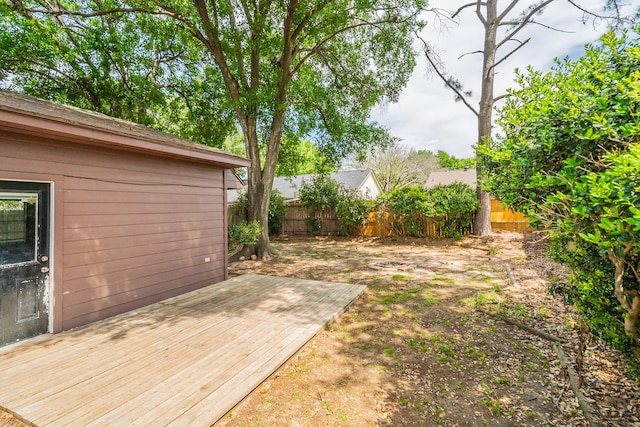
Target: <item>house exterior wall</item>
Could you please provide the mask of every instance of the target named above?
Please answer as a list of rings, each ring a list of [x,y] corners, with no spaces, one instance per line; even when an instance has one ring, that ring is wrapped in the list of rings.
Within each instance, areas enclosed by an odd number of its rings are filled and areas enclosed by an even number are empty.
[[[371,174],[369,174],[365,181],[362,184],[359,191],[362,196],[369,200],[375,200],[380,194],[380,188]]]
[[[52,182],[53,266],[53,333],[99,320],[224,280],[226,276],[226,205],[224,169],[200,162],[155,156],[46,139],[8,132],[0,132],[0,180]]]

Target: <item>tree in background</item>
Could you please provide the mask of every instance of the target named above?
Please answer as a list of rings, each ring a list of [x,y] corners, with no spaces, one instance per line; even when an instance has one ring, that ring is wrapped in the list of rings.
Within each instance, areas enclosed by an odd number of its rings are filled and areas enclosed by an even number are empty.
[[[220,78],[202,60],[202,52],[192,39],[177,31],[173,22],[154,19],[144,15],[102,13],[110,6],[101,2],[76,3],[73,7],[98,15],[92,16],[56,14],[63,7],[57,2],[34,0],[0,2],[0,14],[4,17],[0,23],[0,76],[5,88],[94,111],[143,124],[209,145],[219,146],[233,124],[233,115],[219,107],[225,96]]]
[[[476,167],[477,162],[475,157],[471,158],[458,158],[454,156],[449,154],[442,150],[437,151],[438,167],[453,170],[468,169],[472,169]]]
[[[461,101],[477,118],[478,124],[477,145],[483,144],[491,139],[493,122],[492,115],[494,104],[504,95],[494,95],[494,85],[496,69],[500,64],[527,44],[530,39],[520,40],[517,37],[524,28],[531,25],[543,25],[535,19],[555,0],[528,1],[521,5],[520,0],[477,0],[465,4],[451,14],[451,19],[455,19],[465,11],[471,9],[482,25],[483,48],[478,53],[482,54],[481,89],[479,105],[475,107],[469,100],[471,93],[464,90],[463,84],[454,77],[446,74],[431,46],[424,40],[424,51],[427,61],[436,73],[455,94],[457,101]],[[479,180],[476,187],[480,205],[474,221],[474,234],[485,235],[491,233],[491,197],[483,188],[482,182],[483,172],[481,166],[477,168]],[[576,3],[569,0],[569,4],[575,7],[577,14],[586,14],[596,18],[602,18],[586,10]],[[616,0],[608,0],[603,3],[617,13],[619,9]],[[610,18],[619,21],[620,17],[616,15]],[[498,32],[501,28],[506,30],[502,33]]]
[[[417,150],[394,142],[393,146],[381,147],[370,151],[364,159],[352,161],[348,166],[357,169],[371,169],[380,182],[383,192],[389,192],[403,187],[426,184],[429,176],[433,171],[440,169],[455,169],[476,168],[476,158],[458,158],[441,150],[435,154],[428,150]]]
[[[568,292],[596,332],[616,344],[624,346],[626,333],[638,345],[640,341],[639,319],[640,314],[640,39],[637,30],[633,37],[606,34],[599,45],[587,46],[585,55],[577,61],[566,59],[558,62],[551,72],[543,73],[532,70],[518,74],[519,89],[510,92],[504,107],[499,110],[499,121],[504,133],[491,143],[479,147],[488,176],[486,187],[502,201],[523,212],[539,226],[550,232],[556,248],[555,253],[560,260],[569,264],[573,271]],[[624,327],[618,320],[624,317]]]
[[[429,151],[417,151],[409,147],[396,143],[387,147],[381,147],[371,150],[365,158],[352,162],[349,166],[358,169],[370,169],[374,172],[382,187],[382,192],[388,192],[400,188],[416,184],[422,184],[426,183],[428,177],[432,170],[437,169],[438,163],[438,159]]]

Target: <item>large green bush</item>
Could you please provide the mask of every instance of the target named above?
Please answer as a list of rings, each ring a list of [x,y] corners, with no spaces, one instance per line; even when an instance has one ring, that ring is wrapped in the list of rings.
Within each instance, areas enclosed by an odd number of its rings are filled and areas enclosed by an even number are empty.
[[[282,230],[284,215],[286,211],[286,202],[278,190],[272,190],[269,208],[268,227],[269,235],[279,234]],[[246,192],[241,192],[238,197],[237,201],[231,207],[232,212],[236,215],[244,219],[248,218],[248,205]]]
[[[418,237],[425,237],[427,232],[425,225],[427,221],[433,221],[444,236],[449,237],[459,237],[470,230],[473,220],[473,216],[478,207],[478,200],[474,190],[465,184],[459,183],[448,185],[438,186],[428,189],[417,186],[406,187],[395,190],[380,197],[378,201],[378,210],[382,213],[388,213],[394,234],[401,236]]]
[[[548,230],[556,248],[553,254],[571,267],[572,273],[566,292],[581,310],[595,333],[621,348],[627,348],[630,342],[640,343],[640,277],[639,273],[640,251],[640,41],[637,30],[633,38],[628,35],[618,36],[612,33],[603,36],[599,45],[587,46],[585,56],[579,59],[558,61],[552,72],[545,73],[529,70],[518,77],[519,89],[510,92],[498,119],[504,133],[496,140],[479,148],[488,178],[485,187],[511,206],[525,213],[539,227]]]
[[[348,190],[327,175],[320,174],[313,177],[308,181],[303,181],[298,191],[302,205],[309,210],[309,217],[307,221],[312,233],[317,234],[322,231],[322,212],[327,209],[335,208],[338,223],[339,233],[343,235],[353,236],[358,234],[362,226],[367,222],[369,213],[372,208],[371,203],[367,202],[356,190]]]

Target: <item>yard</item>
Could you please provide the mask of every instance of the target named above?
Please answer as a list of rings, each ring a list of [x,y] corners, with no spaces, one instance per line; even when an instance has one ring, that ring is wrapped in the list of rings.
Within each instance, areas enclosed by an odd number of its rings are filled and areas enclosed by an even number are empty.
[[[570,307],[546,293],[547,283],[562,279],[566,272],[546,258],[541,235],[501,233],[490,237],[428,242],[418,240],[306,238],[282,239],[273,242],[279,255],[269,262],[251,261],[232,263],[231,274],[258,273],[368,285],[368,290],[330,328],[323,331],[265,383],[216,425],[222,426],[325,425],[383,425],[502,426],[525,425],[574,426],[587,425],[550,342],[478,311],[500,312],[511,318],[567,340],[563,348],[570,362],[581,361],[585,402],[592,407],[594,421],[606,422],[606,426],[640,426],[640,384],[625,375],[625,365],[614,352],[593,341],[588,341],[586,351],[579,355],[579,321]],[[513,286],[506,273],[506,265],[510,265],[516,282]]]
[[[640,384],[626,376],[624,361],[613,351],[596,342],[588,340],[585,352],[579,353],[579,321],[570,307],[546,293],[546,284],[563,279],[566,272],[546,258],[544,244],[537,234],[496,233],[489,237],[439,241],[382,239],[280,238],[273,243],[279,254],[270,262],[246,261],[230,264],[231,275],[256,273],[368,285],[367,291],[333,325],[323,331],[242,402],[219,421],[216,426],[419,426],[582,426],[587,424],[550,342],[479,311],[498,313],[567,340],[562,347],[572,365],[580,361],[585,401],[592,409],[594,420],[608,426],[640,426]],[[0,411],[0,425],[20,426],[24,425]],[[506,264],[512,269],[515,285],[508,278]]]

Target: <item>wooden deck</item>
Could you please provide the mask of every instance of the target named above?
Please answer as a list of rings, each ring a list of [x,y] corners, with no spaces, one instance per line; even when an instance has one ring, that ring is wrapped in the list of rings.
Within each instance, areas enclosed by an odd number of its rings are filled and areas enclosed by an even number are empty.
[[[255,275],[243,275],[206,288],[112,318],[56,335],[50,335],[0,350],[0,405],[37,426],[165,426],[210,426],[225,414],[292,356],[364,291],[364,286]]]

